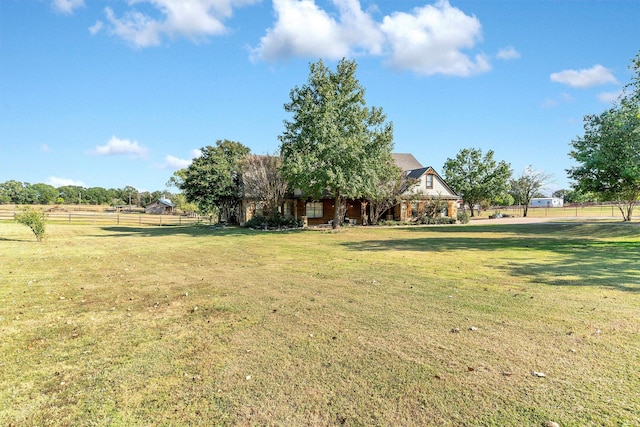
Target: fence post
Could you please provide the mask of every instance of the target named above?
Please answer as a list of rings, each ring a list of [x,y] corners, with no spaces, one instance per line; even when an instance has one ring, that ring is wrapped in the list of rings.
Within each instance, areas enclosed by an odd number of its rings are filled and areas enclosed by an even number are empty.
[[[120,223],[119,213],[118,215],[117,213],[117,225],[121,224]]]
[[[94,225],[96,225],[96,214],[94,211]]]
[[[139,225],[141,225],[141,216],[139,216]]]
[[[71,223],[71,212],[69,212],[68,215],[68,221],[70,225]]]

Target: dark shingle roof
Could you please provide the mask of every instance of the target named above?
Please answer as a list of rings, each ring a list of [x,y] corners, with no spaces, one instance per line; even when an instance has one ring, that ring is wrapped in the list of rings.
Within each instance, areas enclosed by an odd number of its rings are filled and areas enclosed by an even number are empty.
[[[429,169],[431,168],[427,167],[422,167],[422,168],[410,170],[406,171],[408,177],[414,179],[418,179]]]
[[[407,171],[424,168],[416,159],[412,154],[408,153],[392,153],[392,156],[397,166],[401,168],[403,171]]]

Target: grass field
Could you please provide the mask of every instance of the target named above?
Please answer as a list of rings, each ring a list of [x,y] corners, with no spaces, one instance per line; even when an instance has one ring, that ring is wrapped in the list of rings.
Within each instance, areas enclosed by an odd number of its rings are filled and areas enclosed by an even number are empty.
[[[338,233],[312,231],[268,232],[200,227],[141,227],[49,225],[47,241],[38,244],[28,228],[9,222],[0,223],[0,426],[326,425],[543,426],[550,420],[562,426],[640,426],[640,224],[614,222],[393,228],[353,227]]]

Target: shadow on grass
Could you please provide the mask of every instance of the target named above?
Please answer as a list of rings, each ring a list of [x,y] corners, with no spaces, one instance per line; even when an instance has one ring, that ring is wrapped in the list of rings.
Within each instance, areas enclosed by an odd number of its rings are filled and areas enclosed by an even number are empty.
[[[194,237],[219,237],[236,235],[237,236],[247,236],[258,235],[266,232],[233,226],[224,227],[200,225],[180,226],[145,226],[141,227],[131,226],[111,226],[99,227],[110,234],[104,234],[96,235],[96,237],[111,237],[115,236],[122,237],[130,236],[153,237],[161,237],[183,235]],[[287,233],[298,232],[298,230],[286,230]]]
[[[36,241],[38,240],[32,239],[17,239],[0,237],[0,241],[13,242],[22,242],[33,241],[37,243],[40,243]]]
[[[451,252],[454,257],[456,251],[505,251],[505,257],[509,251],[527,251],[552,253],[560,257],[549,257],[539,254],[532,255],[530,260],[507,261],[495,267],[513,275],[531,278],[540,283],[563,286],[603,286],[631,292],[640,292],[640,227],[634,224],[613,223],[599,224],[546,223],[542,224],[456,227],[407,228],[405,239],[382,239],[342,243],[348,249],[360,251],[400,251]]]

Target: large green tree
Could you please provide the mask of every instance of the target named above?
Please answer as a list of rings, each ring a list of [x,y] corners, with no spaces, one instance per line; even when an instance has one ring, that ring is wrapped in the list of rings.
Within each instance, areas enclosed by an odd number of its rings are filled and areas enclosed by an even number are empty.
[[[280,138],[283,160],[282,173],[292,188],[302,190],[306,196],[319,200],[327,191],[334,199],[335,210],[333,228],[339,227],[342,219],[346,200],[360,198],[371,192],[378,183],[387,181],[395,171],[392,167],[393,127],[391,122],[386,122],[386,117],[381,108],[366,106],[364,89],[356,78],[356,62],[344,59],[337,64],[336,71],[332,71],[321,61],[310,64],[310,70],[307,84],[290,90],[290,102],[284,105],[285,111],[292,114],[292,119],[284,121],[285,129]]]
[[[201,155],[193,160],[192,164],[186,168],[178,171],[174,175],[175,179],[169,180],[182,191],[188,201],[196,204],[201,213],[212,215],[218,214],[227,221],[233,221],[237,214],[237,210],[243,194],[242,186],[241,165],[250,152],[249,148],[238,142],[227,140],[218,140],[215,146],[209,146],[201,148]]]
[[[0,189],[1,199],[8,203],[21,204],[29,204],[38,203],[37,190],[33,189],[31,184],[13,180],[10,180],[0,184]]]
[[[474,216],[474,207],[484,202],[488,202],[507,192],[509,186],[508,182],[512,173],[509,163],[494,160],[494,152],[490,149],[483,157],[481,149],[467,148],[461,150],[454,159],[448,158],[445,163],[443,169],[446,181],[454,190],[457,194],[461,195],[464,204],[468,206],[472,217]]]
[[[69,204],[78,204],[82,202],[82,194],[85,190],[85,188],[81,186],[71,185],[63,186],[57,188],[58,192],[58,196],[63,199],[64,203]]]
[[[108,190],[102,187],[92,187],[84,189],[82,193],[82,197],[83,203],[94,205],[102,205],[109,204],[112,199],[112,195],[110,194]]]
[[[534,169],[532,166],[527,166],[517,178],[510,180],[510,188],[509,193],[513,198],[515,203],[523,206],[523,216],[526,217],[528,213],[528,208],[532,198],[537,197],[544,186],[548,184],[551,178],[551,176],[543,171]]]
[[[57,190],[52,185],[42,183],[38,183],[31,186],[34,193],[35,198],[34,203],[41,204],[50,204],[54,203],[58,195]]]
[[[584,117],[584,135],[571,142],[572,149],[569,154],[579,165],[567,170],[569,177],[574,180],[576,189],[586,193],[590,192],[599,195],[605,200],[616,201],[624,221],[630,221],[635,207],[640,197],[640,52],[629,67],[635,73],[630,83],[626,85],[617,103],[611,108],[598,115],[588,115]]]

